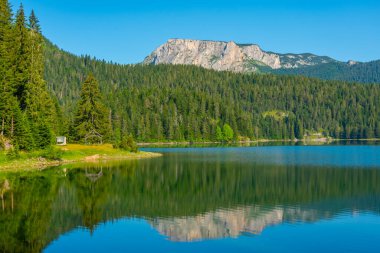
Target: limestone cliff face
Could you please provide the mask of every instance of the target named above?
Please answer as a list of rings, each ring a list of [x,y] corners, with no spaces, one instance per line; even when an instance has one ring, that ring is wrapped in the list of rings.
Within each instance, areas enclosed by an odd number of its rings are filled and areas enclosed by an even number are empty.
[[[205,41],[199,40],[175,39],[171,39],[167,42],[159,47],[144,60],[144,64],[173,64],[194,65],[216,70],[221,71],[248,72],[256,71],[260,67],[268,67],[272,69],[287,68],[297,68],[303,66],[310,66],[322,63],[326,63],[334,60],[327,57],[321,57],[310,54],[277,54],[264,51],[257,45],[252,44],[244,45],[239,45],[234,42]]]

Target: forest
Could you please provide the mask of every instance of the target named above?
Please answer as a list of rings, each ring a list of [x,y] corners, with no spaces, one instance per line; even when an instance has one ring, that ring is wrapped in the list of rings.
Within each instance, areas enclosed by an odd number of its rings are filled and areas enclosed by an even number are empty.
[[[293,76],[266,74],[239,74],[228,72],[218,72],[193,66],[165,65],[154,66],[146,65],[120,65],[97,60],[88,56],[79,57],[63,51],[46,41],[46,63],[45,76],[50,90],[61,104],[69,126],[80,91],[80,86],[87,73],[93,73],[99,82],[101,93],[108,98],[105,102],[109,110],[115,140],[125,133],[130,134],[139,141],[217,141],[230,139],[221,132],[225,125],[230,126],[233,132],[232,140],[279,139],[302,139],[307,132],[319,132],[325,135],[343,139],[374,138],[380,136],[379,85],[354,83],[338,81],[327,81],[299,76]]]
[[[328,80],[337,80],[353,82],[370,83],[380,83],[380,60],[376,61],[364,62],[355,62],[351,63],[336,62],[321,64],[314,66],[307,66],[298,68],[290,69],[283,69],[273,70],[265,69],[264,72],[268,72],[277,74],[294,75],[300,75]]]
[[[44,77],[44,39],[41,32],[38,20],[32,10],[27,22],[22,4],[14,18],[13,16],[8,1],[1,0],[0,4],[1,15],[0,20],[0,121],[1,126],[0,133],[0,148],[6,148],[12,145],[15,150],[22,149],[22,150],[43,149],[50,146],[55,134],[60,132],[59,115],[60,108],[47,89]]]
[[[380,86],[376,84],[366,84],[338,81],[326,81],[309,77],[267,74],[241,74],[208,70],[193,66],[167,65],[152,66],[148,65],[122,65],[95,59],[88,56],[76,56],[60,49],[43,37],[37,18],[33,11],[27,21],[21,5],[14,18],[7,0],[2,0],[0,23],[0,116],[1,122],[0,149],[10,145],[22,150],[44,149],[54,143],[55,136],[63,135],[68,137],[69,142],[85,143],[90,142],[108,142],[120,147],[136,140],[140,142],[185,141],[195,142],[210,141],[225,141],[268,139],[303,139],[306,135],[317,133],[339,139],[380,138]]]

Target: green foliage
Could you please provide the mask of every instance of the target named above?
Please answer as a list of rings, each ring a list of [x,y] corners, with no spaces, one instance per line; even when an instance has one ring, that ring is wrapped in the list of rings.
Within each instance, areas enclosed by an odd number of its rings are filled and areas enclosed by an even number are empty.
[[[133,152],[135,153],[138,152],[138,147],[133,139],[134,138],[130,135],[127,136],[123,136],[122,140],[121,141],[116,147],[126,151]]]
[[[17,144],[21,150],[31,150],[35,148],[42,148],[51,144],[51,136],[58,130],[59,121],[57,118],[56,108],[53,103],[44,80],[44,41],[38,24],[38,20],[33,11],[29,19],[29,23],[26,22],[23,6],[21,4],[13,23],[12,18],[13,16],[10,10],[8,1],[0,1],[1,14],[0,19],[1,24],[0,33],[0,110],[1,130],[0,134],[9,139],[13,144]]]
[[[274,70],[270,69],[265,70],[266,73],[270,73],[292,75],[301,75],[311,77],[319,78],[327,80],[339,80],[352,82],[373,83],[380,83],[380,60],[375,61],[364,63],[358,63],[351,65],[346,63],[338,62],[332,62],[323,64],[319,64],[315,66],[307,66],[299,68]]]
[[[220,142],[224,141],[224,138],[222,130],[219,125],[218,127],[217,125],[216,132],[216,140]]]
[[[303,129],[297,129],[299,137],[304,129],[314,131],[323,128],[334,138],[342,138],[348,131],[359,138],[375,134],[376,122],[380,121],[380,86],[372,84],[368,85],[335,81],[326,81],[294,76],[280,76],[259,74],[238,74],[227,72],[217,72],[192,66],[182,66],[162,65],[156,66],[111,64],[85,56],[79,57],[63,52],[47,42],[47,58],[45,77],[50,87],[63,107],[63,115],[72,121],[74,106],[80,95],[80,82],[85,78],[82,73],[92,72],[99,82],[99,88],[106,99],[105,104],[112,112],[110,116],[114,135],[118,139],[125,134],[131,134],[136,141],[213,141],[217,139],[217,127],[219,123],[231,125],[235,137],[242,136],[252,139],[295,139],[296,124],[301,125]],[[287,115],[276,118],[264,116],[266,112],[283,112]]]
[[[50,146],[41,153],[41,157],[46,159],[49,160],[62,160],[63,152],[62,150],[53,146]]]
[[[35,145],[29,122],[25,113],[21,111],[19,107],[16,107],[14,111],[13,118],[14,124],[13,122],[14,128],[14,135],[12,139],[12,143],[17,145],[20,149],[29,151],[33,149]]]
[[[20,156],[19,148],[18,145],[13,145],[7,152],[6,154],[7,158],[7,159],[12,160],[18,159]]]
[[[227,124],[224,124],[223,129],[223,137],[224,141],[227,141],[228,142],[233,140],[234,136],[234,132],[232,128]]]
[[[103,100],[99,90],[98,82],[91,73],[83,84],[81,92],[80,99],[78,103],[77,110],[75,117],[74,125],[76,140],[81,142],[88,143],[101,143],[105,141],[109,140],[110,129],[109,114],[107,109],[104,105],[102,100]]]
[[[52,131],[52,130],[46,122],[39,122],[39,124],[35,124],[34,127],[34,131],[35,131],[34,135],[35,137],[36,147],[40,149],[44,149],[50,146],[53,142],[54,137]]]
[[[295,137],[298,139],[303,139],[304,135],[303,126],[301,121],[299,120],[298,119],[295,123],[295,128],[294,126],[295,132]]]
[[[227,72],[217,72],[192,66],[167,66],[119,65],[93,59],[88,56],[78,57],[60,50],[42,37],[38,20],[33,11],[27,22],[21,5],[14,22],[8,1],[1,1],[0,8],[3,14],[0,18],[0,112],[1,134],[15,143],[23,150],[48,147],[56,134],[68,134],[70,139],[87,143],[112,142],[121,143],[123,136],[131,135],[136,141],[200,141],[219,140],[230,141],[241,136],[251,139],[288,139],[301,138],[306,130],[313,131],[323,128],[327,134],[336,138],[380,138],[380,118],[379,85],[367,85],[334,81],[325,81],[301,77],[246,74],[238,74]],[[337,79],[354,81],[373,82],[380,79],[372,73],[380,73],[377,62],[367,64],[343,65],[332,63],[321,66],[327,68],[329,73],[345,73]],[[229,125],[228,134],[218,126],[219,122]],[[337,76],[323,76],[311,74],[309,75],[335,80]],[[49,90],[53,93],[54,99],[50,97]],[[329,71],[335,67],[340,71]],[[311,71],[302,68],[298,71]],[[86,78],[85,74],[94,73]]]

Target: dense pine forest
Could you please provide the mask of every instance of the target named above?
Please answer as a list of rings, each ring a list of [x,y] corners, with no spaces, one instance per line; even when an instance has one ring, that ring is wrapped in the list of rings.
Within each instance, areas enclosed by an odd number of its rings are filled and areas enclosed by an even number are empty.
[[[214,141],[231,138],[224,134],[225,125],[233,129],[233,139],[255,139],[259,138],[276,139],[302,139],[305,133],[319,132],[337,138],[367,138],[380,137],[380,86],[373,84],[361,84],[336,81],[326,81],[296,76],[238,74],[208,70],[192,66],[180,66],[162,65],[158,66],[130,65],[119,65],[93,59],[87,56],[78,57],[60,50],[47,41],[46,54],[46,66],[45,77],[52,92],[62,106],[69,124],[73,120],[72,116],[80,91],[80,86],[88,73],[93,73],[98,80],[102,93],[105,97],[114,132],[114,138],[119,140],[122,135],[131,134],[139,141],[203,141],[207,140]]]
[[[1,14],[0,17],[0,122],[1,126],[0,133],[0,148],[8,146],[12,146],[16,149],[30,150],[49,147],[55,134],[60,132],[58,115],[60,110],[58,105],[51,97],[46,87],[46,83],[44,80],[44,41],[37,18],[32,11],[27,22],[22,5],[18,11],[14,18],[8,2],[1,0],[0,5]]]
[[[308,66],[299,68],[289,69],[269,70],[267,69],[263,72],[269,72],[277,74],[296,75],[300,75],[328,80],[339,80],[352,82],[371,83],[380,83],[380,60],[368,62],[365,63],[357,62],[350,64],[349,63],[337,62],[322,64],[315,66]]]
[[[266,74],[238,74],[227,72],[218,72],[191,66],[176,66],[120,65],[97,60],[87,56],[79,57],[63,51],[42,37],[38,20],[32,11],[28,21],[21,6],[14,18],[7,1],[1,0],[0,55],[0,89],[1,145],[16,147],[23,150],[42,149],[53,143],[56,135],[64,135],[69,137],[69,141],[87,143],[89,138],[96,139],[90,142],[109,142],[120,148],[125,143],[131,143],[133,138],[139,141],[224,141],[266,139],[302,139],[306,135],[319,134],[336,138],[380,138],[380,86],[376,84],[347,83],[340,81],[326,81],[303,77]]]

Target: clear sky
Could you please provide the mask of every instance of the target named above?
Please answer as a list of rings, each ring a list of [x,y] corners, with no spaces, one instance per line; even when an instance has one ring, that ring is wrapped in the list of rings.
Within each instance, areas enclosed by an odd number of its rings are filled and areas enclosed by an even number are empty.
[[[22,1],[28,14],[33,7],[40,21],[44,35],[64,50],[80,55],[85,54],[120,63],[134,63],[142,61],[151,51],[171,38],[185,38],[228,41],[232,40],[241,43],[258,43],[264,50],[282,53],[300,53],[309,52],[321,55],[327,55],[342,61],[350,60],[367,61],[380,59],[380,0],[186,0],[38,0],[9,0],[15,9]]]

